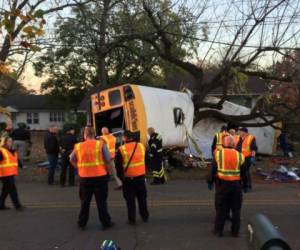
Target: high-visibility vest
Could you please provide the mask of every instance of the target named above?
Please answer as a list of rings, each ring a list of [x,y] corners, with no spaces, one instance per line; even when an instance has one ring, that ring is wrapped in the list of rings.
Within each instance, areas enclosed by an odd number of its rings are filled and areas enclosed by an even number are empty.
[[[222,180],[229,181],[236,181],[240,180],[240,167],[244,162],[244,157],[241,153],[234,149],[226,148],[216,152],[215,157],[216,157],[217,167],[218,168],[217,173],[218,178]]]
[[[143,144],[137,142],[137,146],[134,154],[129,164],[129,166],[128,163],[135,147],[136,143],[135,142],[131,142],[125,144],[119,148],[121,155],[122,155],[124,172],[125,177],[135,177],[143,175],[145,175],[146,171],[145,164],[145,148]],[[128,168],[126,170],[127,164]]]
[[[234,140],[234,148],[236,149],[238,144],[240,140],[240,136],[239,135],[235,135],[233,136]]]
[[[0,147],[0,151],[3,157],[2,161],[0,163],[0,177],[14,176],[18,174],[18,159],[16,151],[14,154],[12,153],[8,150],[6,148]]]
[[[216,140],[216,146],[215,150],[219,150],[223,149],[224,139],[226,135],[227,137],[228,133],[226,132],[220,132],[215,134]]]
[[[250,135],[247,135],[244,139],[242,143],[242,153],[244,156],[245,157],[250,157],[252,154],[251,148],[251,144],[254,138],[255,138],[254,136],[249,134]]]
[[[116,137],[114,135],[110,134],[106,135],[101,136],[101,137],[105,142],[107,146],[110,153],[112,159],[116,158],[115,157],[115,151],[116,141]]]
[[[98,177],[107,175],[107,172],[103,158],[102,152],[103,142],[98,140],[86,140],[85,142],[79,143],[76,144],[74,150],[75,148],[75,153],[77,161],[78,175],[83,178],[88,177]]]

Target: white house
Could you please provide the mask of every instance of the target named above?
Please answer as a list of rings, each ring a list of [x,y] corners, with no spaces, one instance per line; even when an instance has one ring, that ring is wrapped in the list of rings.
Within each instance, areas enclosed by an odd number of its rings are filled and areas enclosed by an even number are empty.
[[[14,127],[19,123],[24,123],[29,126],[31,130],[47,130],[49,124],[54,123],[61,127],[65,121],[66,117],[66,110],[60,104],[54,103],[49,100],[47,96],[41,95],[10,95],[0,101],[0,105],[8,110],[11,114],[11,116]]]

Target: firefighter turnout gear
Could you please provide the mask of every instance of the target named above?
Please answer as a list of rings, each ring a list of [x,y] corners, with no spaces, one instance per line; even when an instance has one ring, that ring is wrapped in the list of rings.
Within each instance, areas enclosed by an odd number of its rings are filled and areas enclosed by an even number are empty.
[[[103,229],[113,226],[107,207],[108,187],[108,179],[106,166],[107,162],[110,162],[110,154],[105,144],[101,140],[87,139],[86,141],[76,144],[70,158],[73,165],[77,166],[80,179],[79,195],[81,202],[81,207],[78,220],[78,226],[82,229],[84,229],[88,221],[90,204],[93,194],[95,197],[100,222],[102,223]]]
[[[225,148],[216,152],[215,157],[211,171],[208,180],[208,184],[212,185],[214,182],[216,186],[215,199],[215,203],[216,215],[215,220],[214,233],[219,236],[222,236],[225,223],[226,219],[231,211],[232,215],[232,219],[231,232],[233,236],[238,236],[240,228],[240,216],[242,204],[242,185],[246,181],[245,174],[243,167],[244,160],[244,156],[236,150],[232,148]]]
[[[3,185],[1,194],[0,199],[0,210],[8,209],[5,205],[5,201],[8,195],[9,195],[14,205],[17,210],[22,210],[23,208],[19,200],[16,186],[14,176],[18,175],[18,160],[17,153],[13,151],[7,149],[3,147],[0,147],[0,179]]]
[[[126,201],[128,216],[128,223],[134,225],[136,221],[136,198],[138,203],[139,211],[141,217],[144,222],[148,222],[149,214],[147,204],[147,194],[145,176],[146,171],[145,164],[145,148],[143,144],[136,142],[131,141],[125,144],[118,149],[116,156],[116,167],[118,175],[123,181],[123,196]]]
[[[148,142],[149,152],[148,157],[149,155],[149,165],[152,172],[153,180],[152,184],[161,184],[165,183],[166,179],[165,172],[163,165],[162,152],[162,139],[161,135],[157,134],[156,132],[152,133]]]

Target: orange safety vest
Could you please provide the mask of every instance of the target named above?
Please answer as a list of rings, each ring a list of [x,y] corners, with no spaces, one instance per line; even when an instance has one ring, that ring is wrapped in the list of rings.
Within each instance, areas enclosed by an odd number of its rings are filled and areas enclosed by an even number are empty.
[[[228,133],[226,132],[220,132],[215,134],[216,140],[216,146],[215,150],[219,150],[223,149],[224,139],[226,135],[227,137]]]
[[[251,148],[251,144],[254,138],[255,138],[254,136],[249,134],[250,135],[247,135],[244,139],[242,143],[242,153],[244,156],[245,157],[250,157],[252,155]]]
[[[239,135],[235,135],[233,136],[234,140],[234,148],[236,149],[238,144],[240,140],[240,136]]]
[[[104,135],[99,138],[102,138],[104,140],[107,146],[110,153],[112,159],[116,158],[115,157],[115,151],[116,141],[116,137],[114,135],[110,134],[106,135]]]
[[[88,177],[98,177],[107,175],[107,172],[103,158],[102,152],[103,142],[98,140],[86,140],[85,142],[79,143],[76,144],[74,150],[75,148],[75,153],[77,161],[78,175],[83,178]]]
[[[216,152],[216,160],[218,169],[217,171],[217,175],[219,179],[227,181],[236,181],[240,180],[240,167],[244,162],[244,157],[241,153],[234,149],[229,148],[225,148]]]
[[[18,160],[17,153],[12,153],[8,150],[6,148],[0,147],[0,151],[3,157],[3,159],[0,163],[0,177],[14,176],[18,174]]]
[[[131,142],[125,144],[119,148],[121,155],[122,155],[124,172],[125,177],[135,177],[143,175],[145,175],[146,171],[145,164],[145,148],[143,144],[137,142],[137,146],[133,157],[132,158],[131,162],[129,164],[128,163],[135,147],[136,142]],[[128,167],[125,172],[125,168],[128,166]]]

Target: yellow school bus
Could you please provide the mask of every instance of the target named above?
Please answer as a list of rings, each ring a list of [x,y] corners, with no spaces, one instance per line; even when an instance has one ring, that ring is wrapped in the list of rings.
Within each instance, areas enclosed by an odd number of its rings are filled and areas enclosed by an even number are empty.
[[[143,144],[147,144],[147,127],[153,127],[162,137],[164,146],[176,146],[185,147],[187,144],[187,133],[191,133],[193,125],[194,106],[189,93],[137,85],[131,84],[124,84],[102,90],[91,95],[91,111],[92,123],[99,137],[102,127],[108,127],[110,131],[117,134],[121,131],[128,130],[134,132]]]

